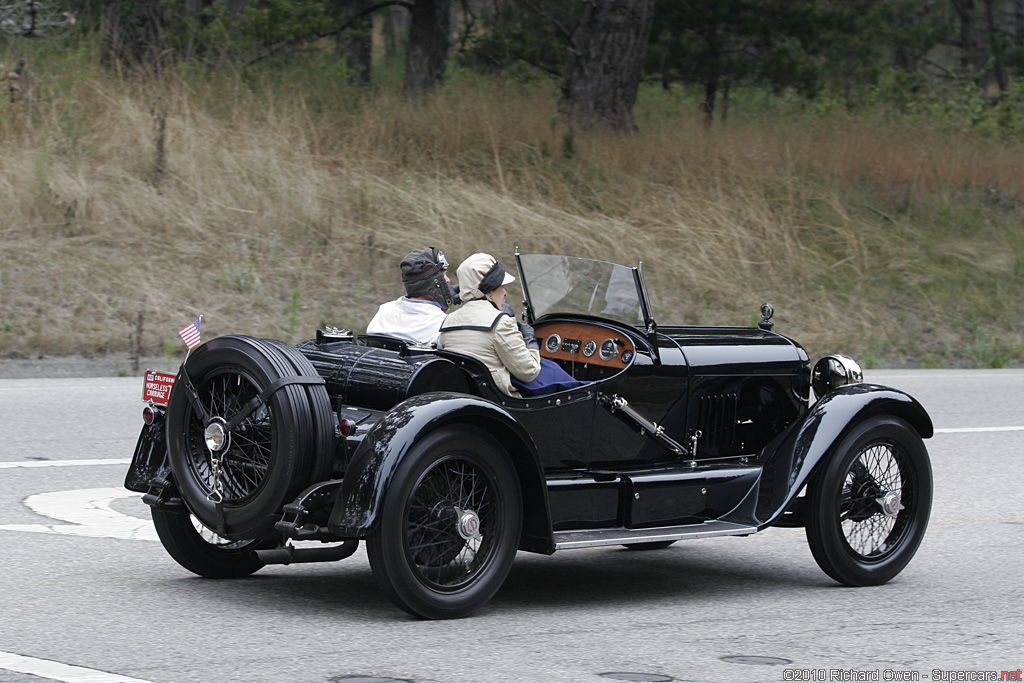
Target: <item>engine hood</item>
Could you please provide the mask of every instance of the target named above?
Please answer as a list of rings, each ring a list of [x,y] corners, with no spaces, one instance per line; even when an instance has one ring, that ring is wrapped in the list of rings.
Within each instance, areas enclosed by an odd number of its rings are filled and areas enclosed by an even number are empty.
[[[792,340],[779,334],[757,328],[737,327],[660,327],[659,332],[677,344],[685,357],[691,376],[766,375],[791,375],[795,369],[808,364],[808,355],[802,347]]]

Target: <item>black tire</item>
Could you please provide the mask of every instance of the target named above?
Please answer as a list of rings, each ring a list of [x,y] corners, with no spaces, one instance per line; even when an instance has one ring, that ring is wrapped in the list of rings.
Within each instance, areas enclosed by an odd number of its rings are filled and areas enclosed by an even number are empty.
[[[367,539],[367,551],[372,571],[382,591],[400,608],[415,616],[430,619],[443,619],[467,616],[482,607],[503,584],[517,551],[522,520],[522,507],[517,475],[503,448],[484,432],[471,428],[461,427],[436,430],[414,445],[397,468],[384,500],[377,529]]]
[[[267,521],[309,484],[329,476],[333,423],[322,415],[322,407],[329,404],[323,385],[286,384],[273,393],[227,435],[225,448],[220,453],[224,504],[218,507],[210,498],[214,483],[211,454],[204,441],[207,424],[196,411],[180,372],[169,398],[167,413],[168,454],[178,489],[190,509],[204,525],[234,538],[273,531]],[[185,367],[197,395],[210,417],[229,422],[244,406],[281,378],[301,374],[291,359],[273,345],[249,337],[225,336],[210,341],[191,352]]]
[[[241,578],[252,574],[264,566],[253,554],[254,550],[276,546],[275,542],[254,540],[233,541],[219,537],[216,533],[202,525],[197,518],[186,512],[174,512],[153,508],[151,512],[156,531],[167,553],[183,567],[201,576],[214,579]]]
[[[632,551],[644,551],[659,550],[667,548],[674,544],[676,540],[665,540],[663,541],[656,541],[636,543],[624,544],[624,547]]]
[[[814,558],[825,573],[840,583],[851,586],[882,585],[900,573],[916,553],[927,528],[932,500],[932,473],[927,451],[919,435],[904,421],[889,415],[868,419],[854,427],[831,453],[830,458],[809,482],[807,494],[807,539]]]
[[[310,410],[314,425],[314,454],[312,461],[314,468],[310,483],[315,483],[331,478],[334,462],[334,453],[337,422],[331,406],[331,402],[325,386],[311,385],[309,389]],[[290,361],[296,375],[314,377],[319,375],[312,363],[295,347],[278,340],[262,339],[263,343],[271,345]]]

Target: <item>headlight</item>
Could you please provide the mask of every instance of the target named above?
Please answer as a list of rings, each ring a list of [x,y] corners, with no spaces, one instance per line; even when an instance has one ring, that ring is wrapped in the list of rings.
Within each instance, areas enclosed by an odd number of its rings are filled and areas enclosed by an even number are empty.
[[[842,386],[863,382],[863,373],[859,364],[853,359],[844,355],[834,354],[822,358],[815,365],[812,372],[812,387],[816,396],[821,398],[830,392]]]

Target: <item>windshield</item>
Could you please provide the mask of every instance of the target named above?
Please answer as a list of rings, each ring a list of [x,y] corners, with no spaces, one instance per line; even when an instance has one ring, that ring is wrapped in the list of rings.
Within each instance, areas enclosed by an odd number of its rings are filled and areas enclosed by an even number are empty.
[[[611,263],[567,256],[522,254],[518,258],[521,279],[525,294],[535,319],[550,313],[577,313],[608,318],[633,325],[645,322],[633,269]]]

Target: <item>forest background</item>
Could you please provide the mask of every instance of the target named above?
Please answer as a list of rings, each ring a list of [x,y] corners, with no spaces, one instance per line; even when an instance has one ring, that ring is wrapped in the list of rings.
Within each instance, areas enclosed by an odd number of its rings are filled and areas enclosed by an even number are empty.
[[[121,354],[133,359],[165,356],[170,370],[185,350],[175,331],[203,313],[203,339],[234,332],[298,342],[325,325],[362,330],[379,303],[402,294],[397,263],[413,247],[438,244],[454,264],[483,249],[512,267],[513,251],[569,254],[644,266],[658,321],[664,324],[754,324],[762,301],[774,303],[776,330],[801,342],[812,356],[844,351],[870,366],[1002,366],[1020,363],[1024,345],[1024,0],[328,0],[69,0],[0,2],[0,359]]]

